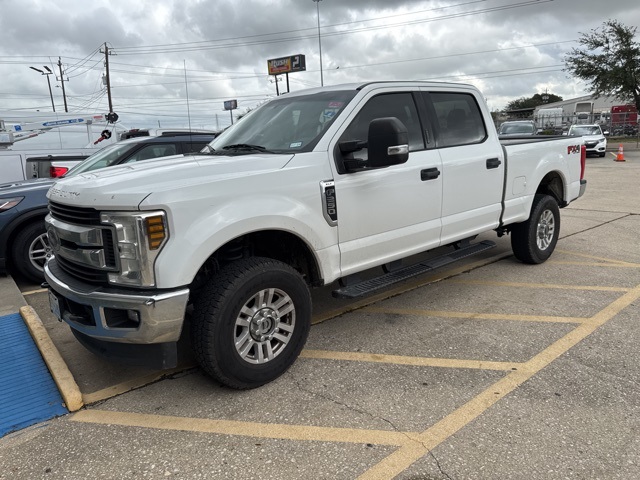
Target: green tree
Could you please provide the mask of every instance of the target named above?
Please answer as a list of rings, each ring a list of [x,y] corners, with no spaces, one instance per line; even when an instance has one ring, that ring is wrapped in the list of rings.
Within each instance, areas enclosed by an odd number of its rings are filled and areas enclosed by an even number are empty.
[[[566,71],[589,83],[591,92],[597,96],[615,96],[623,100],[633,101],[640,112],[640,43],[634,40],[636,33],[637,27],[628,27],[615,20],[608,20],[598,29],[594,29],[587,33],[582,33],[578,41],[582,48],[573,48],[564,59]]]
[[[528,98],[524,97],[514,100],[510,102],[506,105],[505,110],[516,110],[530,108],[534,108],[540,105],[547,103],[551,103],[561,101],[564,99],[557,95],[548,93],[540,94],[536,93],[531,97]]]

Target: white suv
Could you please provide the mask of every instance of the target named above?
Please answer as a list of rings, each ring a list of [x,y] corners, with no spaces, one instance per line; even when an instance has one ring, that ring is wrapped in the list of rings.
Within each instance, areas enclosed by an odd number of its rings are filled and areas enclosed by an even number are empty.
[[[597,154],[601,157],[605,157],[607,142],[600,125],[571,125],[567,135],[582,136],[586,147],[587,154]]]

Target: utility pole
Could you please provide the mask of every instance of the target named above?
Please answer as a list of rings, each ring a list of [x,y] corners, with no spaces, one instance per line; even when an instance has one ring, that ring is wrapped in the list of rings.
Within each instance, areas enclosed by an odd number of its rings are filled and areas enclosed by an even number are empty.
[[[58,65],[59,67],[60,75],[60,79],[62,88],[65,111],[66,112],[68,112],[68,108],[67,103],[65,90],[63,73],[62,68],[61,58],[59,57]]]
[[[311,0],[315,3],[316,3],[317,11],[317,18],[318,40],[319,50],[320,68],[321,86],[323,86],[323,76],[322,53],[321,36],[320,27],[320,21],[319,2],[323,0]]]
[[[109,65],[109,57],[110,53],[106,41],[104,44],[105,63],[106,73],[106,85],[108,100],[109,109],[109,113],[113,113],[113,107],[112,102],[110,82]]]

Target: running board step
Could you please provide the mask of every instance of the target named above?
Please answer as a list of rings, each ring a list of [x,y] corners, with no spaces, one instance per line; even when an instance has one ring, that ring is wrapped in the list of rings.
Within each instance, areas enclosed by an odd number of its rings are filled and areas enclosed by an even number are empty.
[[[332,295],[337,298],[355,298],[369,294],[394,284],[436,269],[470,256],[487,250],[496,246],[495,242],[487,240],[455,250],[452,253],[433,258],[389,272],[378,277],[363,281],[359,283],[342,287],[333,291]]]

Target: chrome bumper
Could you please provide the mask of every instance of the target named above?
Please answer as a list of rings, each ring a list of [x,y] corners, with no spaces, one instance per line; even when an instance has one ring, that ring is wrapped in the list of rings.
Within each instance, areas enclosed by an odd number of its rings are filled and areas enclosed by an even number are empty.
[[[57,298],[63,297],[59,303],[61,318],[74,329],[91,338],[111,342],[138,344],[146,344],[176,342],[181,334],[189,293],[188,287],[171,290],[147,290],[138,292],[130,289],[119,289],[107,286],[96,286],[82,282],[62,271],[53,257],[44,267],[45,279]],[[136,319],[126,321],[129,314]]]

